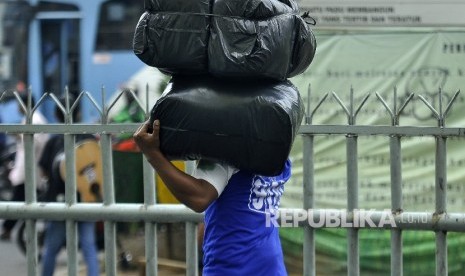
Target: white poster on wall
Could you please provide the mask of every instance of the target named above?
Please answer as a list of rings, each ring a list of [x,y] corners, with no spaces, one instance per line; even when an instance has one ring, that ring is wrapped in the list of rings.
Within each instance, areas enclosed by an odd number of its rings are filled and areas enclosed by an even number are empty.
[[[362,33],[317,35],[317,51],[313,62],[305,73],[291,80],[297,85],[306,103],[308,87],[311,83],[311,101],[312,109],[325,93],[330,95],[315,114],[312,124],[337,125],[348,125],[347,115],[332,95],[334,91],[348,107],[351,86],[354,92],[355,108],[361,103],[362,98],[369,94],[369,98],[358,114],[356,123],[364,125],[390,125],[391,121],[389,113],[377,98],[375,93],[379,93],[392,108],[395,88],[397,92],[397,103],[399,107],[412,92],[415,96],[405,109],[400,118],[400,124],[406,126],[437,126],[438,122],[433,113],[417,96],[422,95],[439,112],[439,88],[443,94],[443,110],[458,90],[462,90],[452,107],[449,115],[446,119],[446,127],[465,127],[465,94],[465,32],[399,32],[367,33]],[[404,210],[419,211],[434,211],[435,159],[435,137],[419,137],[413,138],[403,137],[402,142],[403,190]],[[317,207],[326,208],[347,208],[347,171],[345,136],[331,136],[315,137],[315,198]],[[361,208],[389,209],[391,205],[390,196],[390,170],[389,137],[378,136],[358,137],[359,186],[360,190],[359,200]],[[459,138],[448,138],[447,143],[448,150],[447,155],[448,174],[447,185],[448,194],[447,211],[458,212],[465,210],[465,161],[464,140]],[[286,187],[284,205],[291,206],[300,201],[302,194],[302,141],[298,138],[295,143],[292,156],[295,160],[293,182]]]
[[[360,0],[356,1],[346,0],[328,0],[324,1],[320,0],[315,1],[311,0],[301,0],[297,2],[302,11],[308,11],[310,15],[316,20],[318,27],[382,27],[405,26],[432,27],[445,26],[465,26],[465,18],[463,14],[465,10],[465,1],[453,0],[440,1],[434,0],[420,0],[398,1],[374,0]]]

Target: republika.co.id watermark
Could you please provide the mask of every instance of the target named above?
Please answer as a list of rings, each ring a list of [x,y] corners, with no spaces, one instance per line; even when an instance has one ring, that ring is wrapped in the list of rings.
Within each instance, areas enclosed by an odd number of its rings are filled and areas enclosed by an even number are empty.
[[[395,217],[391,210],[387,209],[382,211],[358,209],[349,212],[343,209],[323,209],[317,210],[311,209],[307,210],[301,209],[281,209],[280,211],[269,209],[266,212],[266,227],[297,227],[307,225],[313,228],[354,228],[393,228],[397,227],[397,223],[427,223],[428,219],[427,215],[415,217],[405,216]]]

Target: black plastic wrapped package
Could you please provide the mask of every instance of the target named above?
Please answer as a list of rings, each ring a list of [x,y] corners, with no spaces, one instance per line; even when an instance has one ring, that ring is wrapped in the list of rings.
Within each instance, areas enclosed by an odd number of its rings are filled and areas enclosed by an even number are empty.
[[[220,16],[213,16],[208,50],[209,60],[209,72],[219,76],[229,76],[266,77],[281,80],[291,77],[303,72],[310,64],[313,59],[316,48],[316,42],[312,31],[305,22],[298,14],[299,10],[295,0],[251,0],[247,1],[239,0],[214,0],[213,13]]]
[[[207,60],[207,51],[209,26],[210,18],[207,16],[199,16],[195,14],[208,14],[210,11],[210,0],[145,0],[145,7],[146,11],[141,17],[136,28],[133,43],[133,49],[135,54],[146,64],[156,67],[161,71],[168,74],[199,73],[207,72],[208,68]]]
[[[316,50],[316,42],[312,30],[299,14],[299,10],[295,0],[153,0],[145,0],[146,10],[136,27],[133,44],[135,54],[148,65],[159,68],[163,72],[173,74],[196,74],[208,72],[217,76],[268,78],[283,80],[301,73],[310,65]]]
[[[226,17],[214,17],[209,42],[208,55],[215,58],[209,59],[209,72],[215,75],[220,76],[236,77],[240,76],[255,77],[267,77],[282,80],[287,79],[292,53],[292,44],[294,35],[294,16],[290,15],[283,15],[279,17],[274,17],[259,22],[252,20],[248,20]],[[285,22],[289,22],[286,24],[281,24]]]
[[[253,172],[262,175],[276,175],[281,172],[288,157],[295,137],[302,120],[304,112],[301,97],[296,87],[289,81],[270,81],[238,82],[227,81],[208,76],[174,76],[163,94],[153,107],[150,118],[151,124],[156,119],[160,120],[161,128],[160,132],[161,150],[170,160],[192,160],[205,159],[225,162],[237,168]]]
[[[293,50],[294,54],[292,56],[291,66],[288,73],[288,77],[293,77],[302,73],[306,70],[311,63],[314,57],[316,49],[317,44],[313,33],[303,18],[299,17],[296,20],[296,26],[295,28],[296,36]]]

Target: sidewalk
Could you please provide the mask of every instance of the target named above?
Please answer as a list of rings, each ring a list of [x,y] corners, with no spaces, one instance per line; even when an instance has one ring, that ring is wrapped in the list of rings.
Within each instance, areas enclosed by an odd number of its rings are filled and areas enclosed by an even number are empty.
[[[125,235],[119,235],[118,237],[122,248],[119,247],[118,254],[122,251],[130,253],[132,257],[129,269],[123,270],[119,264],[117,264],[117,276],[145,276],[145,267],[143,261],[145,257],[145,239],[144,235],[140,233],[141,234]],[[185,268],[185,262],[170,260],[163,258],[163,255],[159,255],[158,268],[158,275],[163,276],[180,276],[186,275]],[[67,270],[66,251],[63,249],[57,259],[56,270],[55,276],[67,276],[68,274]],[[80,252],[78,255],[79,266],[78,271],[79,276],[87,276],[85,263]],[[105,275],[105,253],[101,250],[98,257],[100,263],[101,275]],[[163,245],[160,241],[159,246]],[[159,238],[163,239],[164,237],[160,236]],[[160,230],[159,235],[162,234]]]
[[[162,264],[165,262],[161,258],[158,270],[158,275],[163,276],[182,276],[186,275],[185,269],[180,268],[174,268],[166,267]],[[130,269],[124,270],[117,266],[117,276],[145,276],[145,267],[141,264]],[[67,276],[68,274],[66,260],[66,255],[60,254],[59,258],[57,262],[55,274],[57,276]],[[87,276],[85,264],[79,256],[79,261],[78,276]],[[99,256],[101,272],[100,275],[105,276],[104,261],[105,258],[104,253],[100,253]]]

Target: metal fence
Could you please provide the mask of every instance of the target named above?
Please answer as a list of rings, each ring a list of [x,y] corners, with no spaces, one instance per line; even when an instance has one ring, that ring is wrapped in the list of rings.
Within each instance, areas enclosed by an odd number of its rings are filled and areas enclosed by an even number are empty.
[[[402,231],[410,229],[434,231],[436,236],[436,275],[447,275],[447,231],[454,231],[465,232],[465,213],[446,213],[446,191],[445,186],[447,182],[446,163],[446,142],[448,137],[465,137],[465,128],[445,128],[445,120],[460,92],[456,92],[444,109],[442,90],[438,92],[439,102],[439,110],[435,109],[425,98],[419,95],[420,100],[431,110],[437,121],[437,127],[427,127],[399,126],[399,119],[403,110],[415,95],[409,95],[404,102],[399,105],[396,90],[393,91],[393,104],[392,108],[377,92],[376,96],[391,116],[391,126],[364,126],[355,124],[357,115],[367,100],[369,95],[363,98],[359,106],[355,104],[352,88],[348,107],[334,92],[332,95],[347,115],[348,126],[311,125],[313,116],[328,94],[311,110],[308,102],[306,124],[301,127],[304,141],[304,210],[313,209],[314,205],[314,136],[323,134],[340,135],[346,135],[347,181],[347,212],[341,211],[338,217],[354,218],[355,211],[359,208],[358,187],[358,148],[357,138],[361,136],[380,135],[389,137],[391,179],[391,212],[380,211],[370,214],[376,227],[384,216],[391,216],[395,221],[395,228],[390,224],[382,224],[391,231],[391,275],[403,275],[402,246]],[[435,213],[404,212],[402,204],[402,165],[401,138],[408,136],[430,136],[435,137],[436,144],[435,199]],[[359,256],[359,227],[348,227],[347,232],[347,275],[360,275]],[[314,229],[304,224],[305,231],[304,252],[304,275],[315,275],[315,246]],[[407,221],[406,217],[416,218]],[[314,212],[315,216],[319,216],[318,212]]]
[[[0,124],[0,132],[11,134],[24,134],[24,140],[26,159],[26,202],[0,202],[0,218],[26,220],[28,275],[38,275],[38,247],[36,227],[36,220],[66,220],[67,238],[68,275],[78,275],[78,262],[77,221],[104,221],[105,231],[105,275],[117,275],[116,222],[145,221],[145,241],[146,275],[157,275],[157,223],[167,223],[182,222],[186,223],[186,253],[187,275],[198,275],[197,223],[202,221],[204,215],[195,213],[182,205],[157,204],[154,171],[144,158],[143,164],[144,186],[144,204],[121,204],[115,202],[112,156],[112,135],[120,133],[133,133],[140,124],[109,124],[108,113],[123,93],[129,93],[139,104],[142,109],[149,115],[149,106],[143,106],[132,91],[122,91],[113,103],[106,103],[104,95],[101,106],[86,92],[80,93],[74,105],[62,106],[53,94],[44,94],[35,106],[31,106],[30,101],[23,103],[17,94],[17,99],[21,104],[27,119],[25,125]],[[347,179],[347,211],[337,211],[335,215],[354,221],[356,215],[363,215],[363,211],[358,211],[358,162],[357,155],[358,137],[376,135],[389,137],[391,179],[391,210],[370,212],[371,218],[376,225],[387,216],[394,218],[396,227],[385,223],[384,228],[391,232],[391,275],[402,275],[402,232],[406,230],[417,230],[434,231],[436,238],[436,275],[447,275],[447,231],[465,232],[465,213],[448,213],[446,207],[446,191],[444,187],[447,181],[446,160],[446,143],[448,137],[465,137],[465,128],[450,128],[445,126],[445,120],[459,92],[455,93],[449,103],[443,108],[442,93],[439,93],[439,110],[435,109],[425,98],[418,96],[437,118],[437,126],[433,127],[399,126],[399,117],[414,95],[410,95],[399,107],[395,95],[392,109],[380,94],[375,94],[390,115],[392,124],[388,126],[356,125],[356,117],[369,96],[364,97],[361,103],[356,107],[352,90],[348,106],[334,93],[325,95],[312,109],[312,103],[308,102],[306,120],[299,130],[303,140],[303,209],[282,209],[281,213],[292,214],[294,221],[299,221],[298,227],[304,227],[303,261],[304,267],[303,275],[315,275],[315,229],[303,220],[299,220],[298,214],[312,209],[312,214],[318,222],[326,210],[314,208],[315,195],[314,164],[314,138],[318,135],[337,135],[346,137]],[[402,172],[401,149],[402,137],[428,136],[435,137],[436,145],[435,198],[435,212],[404,212],[402,204]],[[37,201],[35,177],[36,163],[34,165],[33,134],[40,133],[64,134],[65,140],[66,168],[66,195],[64,203],[43,203]],[[75,135],[83,133],[99,134],[102,152],[104,183],[103,203],[79,203],[76,198],[75,159]],[[313,125],[312,120],[320,105],[331,96],[340,105],[348,120],[348,125]],[[31,125],[32,115],[46,98],[55,101],[65,115],[66,120],[65,124]],[[373,227],[368,224],[363,226],[347,227],[348,238],[347,253],[347,275],[360,275],[359,254],[359,229]],[[71,114],[81,100],[87,97],[101,116],[100,123],[90,124],[72,124]],[[421,223],[412,222],[412,218],[427,219]],[[4,95],[0,95],[0,103]]]

